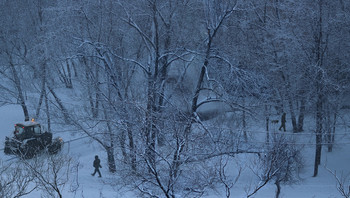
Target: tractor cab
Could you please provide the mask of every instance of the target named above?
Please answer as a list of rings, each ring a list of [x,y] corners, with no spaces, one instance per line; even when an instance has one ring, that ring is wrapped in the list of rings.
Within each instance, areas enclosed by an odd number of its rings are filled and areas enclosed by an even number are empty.
[[[15,126],[14,135],[16,139],[22,140],[30,138],[35,137],[44,133],[45,133],[45,130],[41,126],[40,124],[33,121],[26,121],[28,122],[14,124],[16,125]]]

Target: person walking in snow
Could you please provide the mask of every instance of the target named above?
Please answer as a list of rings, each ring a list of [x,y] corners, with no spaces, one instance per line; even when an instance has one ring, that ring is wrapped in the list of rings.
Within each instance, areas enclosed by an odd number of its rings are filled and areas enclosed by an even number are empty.
[[[285,127],[286,119],[286,114],[284,111],[281,118],[281,125],[279,129],[281,132],[282,127],[284,130],[285,132],[286,130],[286,125]]]
[[[95,168],[94,173],[90,174],[93,176],[97,173],[96,172],[100,175],[98,176],[101,177],[101,173],[99,169],[99,168],[103,168],[102,167],[100,164],[100,159],[98,158],[98,154],[97,156],[96,154],[95,159],[93,163],[93,167]]]

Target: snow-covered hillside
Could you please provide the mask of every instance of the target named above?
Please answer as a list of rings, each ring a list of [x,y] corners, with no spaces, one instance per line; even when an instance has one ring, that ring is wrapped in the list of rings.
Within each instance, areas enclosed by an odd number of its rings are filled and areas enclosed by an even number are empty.
[[[318,177],[312,177],[313,170],[314,150],[314,136],[310,134],[312,123],[306,123],[311,127],[303,133],[298,134],[298,143],[305,144],[303,152],[306,160],[305,167],[301,174],[302,181],[296,184],[282,186],[281,197],[288,198],[302,197],[329,198],[342,197],[336,188],[336,181],[333,175],[328,170],[335,171],[339,177],[346,177],[350,172],[350,157],[349,153],[350,149],[350,137],[346,125],[349,121],[349,116],[343,116],[338,126],[337,144],[333,152],[329,153],[324,149],[322,153],[322,162]],[[79,165],[77,171],[70,174],[70,178],[77,190],[74,192],[70,192],[73,184],[67,183],[63,189],[63,197],[78,197],[91,198],[104,197],[108,198],[113,197],[136,197],[135,193],[129,192],[116,186],[109,185],[109,181],[118,179],[118,175],[110,175],[107,169],[107,162],[105,153],[101,147],[87,139],[82,139],[66,143],[62,153],[71,156]],[[22,121],[22,114],[19,106],[5,106],[0,108],[0,122],[2,129],[0,137],[1,141],[0,147],[4,148],[4,138],[11,133],[14,123]],[[256,183],[256,178],[251,175],[248,168],[245,169],[236,185],[231,190],[231,197],[246,197],[245,191],[250,184]],[[95,154],[100,156],[103,168],[101,170],[103,177],[101,178],[90,176],[93,170],[92,163]],[[273,197],[276,189],[274,184],[268,184],[257,193],[254,197],[258,198]],[[203,196],[208,198],[221,197],[225,197],[225,190],[218,185],[217,191],[213,191]],[[11,156],[5,156],[2,151],[0,155],[3,165],[16,162],[18,159]],[[56,135],[54,130],[54,136],[61,135],[66,142],[76,138],[69,135],[56,133]],[[35,191],[23,197],[40,197],[41,191]],[[239,156],[240,160],[247,159],[243,156]],[[287,132],[286,135],[294,135]],[[345,180],[346,184],[349,181]]]

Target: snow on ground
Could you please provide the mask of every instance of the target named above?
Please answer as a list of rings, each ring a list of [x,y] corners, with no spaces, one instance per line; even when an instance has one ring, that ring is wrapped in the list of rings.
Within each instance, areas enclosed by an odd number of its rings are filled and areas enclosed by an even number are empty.
[[[337,175],[343,174],[345,175],[350,174],[350,157],[349,153],[350,149],[350,136],[346,125],[350,120],[347,116],[343,116],[341,120],[340,125],[336,139],[340,144],[334,147],[333,152],[327,152],[324,146],[322,153],[322,164],[319,169],[319,175],[316,177],[312,177],[313,173],[314,149],[314,135],[312,135],[313,122],[306,120],[305,129],[304,133],[299,134],[298,141],[302,143],[308,143],[312,145],[305,145],[304,151],[306,161],[305,168],[301,174],[302,182],[290,186],[286,185],[282,185],[281,197],[286,198],[332,198],[341,197],[336,188],[336,183],[334,178],[325,167],[333,171],[337,170]],[[76,197],[93,198],[104,197],[108,198],[113,197],[135,197],[134,193],[129,193],[116,190],[112,187],[104,182],[109,176],[106,157],[105,153],[99,145],[86,139],[83,139],[65,144],[62,152],[67,153],[79,163],[78,175],[70,175],[78,178],[79,186],[76,194],[69,192],[69,188],[67,185],[64,189],[63,197]],[[2,127],[0,134],[0,150],[4,147],[4,138],[12,133],[14,123],[23,121],[22,111],[20,106],[10,106],[5,106],[0,108],[0,124]],[[231,197],[246,197],[245,190],[249,184],[256,182],[256,178],[250,176],[252,174],[244,174],[251,170],[245,168],[245,172],[237,183],[231,190]],[[255,195],[256,198],[267,198],[274,197],[276,187],[272,184],[268,184]],[[101,170],[103,177],[101,178],[90,176],[93,171],[92,163],[95,155],[99,155],[101,159],[101,163],[103,167]],[[205,196],[206,198],[225,197],[225,191],[219,187],[216,192],[212,192]],[[14,156],[6,156],[1,150],[0,157],[2,161],[10,163]],[[32,198],[40,197],[40,192],[34,192],[24,197]],[[66,134],[59,135],[66,141],[76,138]],[[287,129],[290,127],[287,122]]]
[[[80,140],[71,142],[64,145],[62,152],[68,154],[79,163],[78,178],[79,186],[76,193],[69,192],[71,186],[66,185],[63,193],[63,197],[73,197],[96,198],[103,197],[107,198],[112,197],[134,197],[125,193],[117,192],[109,185],[104,184],[104,179],[108,178],[108,174],[109,174],[106,162],[107,162],[105,154],[99,145],[86,139],[82,139]],[[15,123],[23,122],[24,118],[20,106],[6,106],[0,108],[0,124],[2,128],[0,135],[0,149],[4,148],[4,144],[5,136],[11,136],[13,129]],[[90,176],[94,169],[92,166],[95,154],[100,156],[102,168],[100,170],[103,177],[101,178]],[[16,160],[13,155],[8,156],[3,153],[2,149],[0,152],[0,159],[5,163],[10,163]],[[61,136],[65,141],[73,139],[77,138],[66,134],[55,134],[55,130],[53,128],[53,136]],[[41,197],[40,192],[34,192],[24,197],[27,198],[36,198]],[[72,179],[76,177],[76,175],[71,175]]]

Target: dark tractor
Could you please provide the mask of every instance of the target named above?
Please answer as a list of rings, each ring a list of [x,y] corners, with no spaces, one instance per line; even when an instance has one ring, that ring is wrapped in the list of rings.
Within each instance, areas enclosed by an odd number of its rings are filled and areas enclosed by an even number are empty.
[[[15,125],[15,129],[13,133],[13,137],[5,137],[5,144],[4,153],[8,155],[14,154],[27,159],[33,158],[38,153],[45,150],[50,154],[55,154],[60,151],[63,145],[63,139],[59,138],[52,139],[52,133],[48,132],[38,123],[33,121],[27,121],[23,123],[19,123]]]

